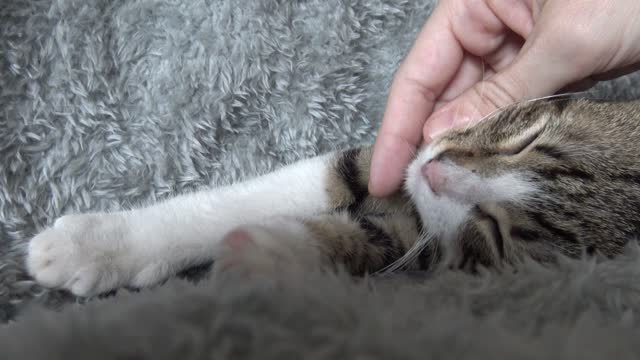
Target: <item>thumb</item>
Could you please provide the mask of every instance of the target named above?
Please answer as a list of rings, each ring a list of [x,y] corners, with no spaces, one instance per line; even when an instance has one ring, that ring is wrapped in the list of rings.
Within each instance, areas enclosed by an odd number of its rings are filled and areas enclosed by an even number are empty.
[[[571,81],[567,76],[567,72],[562,73],[562,69],[558,69],[557,63],[546,64],[538,61],[532,56],[522,56],[513,63],[490,77],[476,84],[434,113],[426,122],[423,133],[425,141],[428,143],[450,128],[458,128],[478,121],[497,110],[516,102],[552,94]]]

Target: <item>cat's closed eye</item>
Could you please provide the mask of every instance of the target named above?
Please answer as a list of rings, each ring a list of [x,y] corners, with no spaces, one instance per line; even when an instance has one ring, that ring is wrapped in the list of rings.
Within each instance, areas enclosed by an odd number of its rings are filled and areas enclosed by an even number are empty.
[[[539,137],[542,132],[542,128],[520,139],[516,140],[516,141],[505,146],[500,148],[498,151],[499,154],[511,156],[520,154],[532,145]]]

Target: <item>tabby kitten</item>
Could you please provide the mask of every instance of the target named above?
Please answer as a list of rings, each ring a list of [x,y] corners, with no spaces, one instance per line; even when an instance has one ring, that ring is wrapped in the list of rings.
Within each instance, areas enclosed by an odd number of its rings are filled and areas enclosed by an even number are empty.
[[[357,275],[385,270],[427,268],[434,263],[471,270],[479,265],[491,267],[517,263],[526,257],[551,262],[558,253],[578,257],[585,251],[614,255],[640,231],[640,102],[598,102],[583,100],[554,99],[517,104],[467,129],[450,131],[419,152],[407,171],[404,191],[383,200],[369,196],[367,188],[371,151],[367,148],[354,149],[301,161],[269,174],[239,184],[181,196],[144,208],[120,212],[63,216],[29,243],[27,261],[28,271],[44,286],[64,288],[78,295],[92,295],[122,286],[141,287],[152,285],[185,268],[214,260],[215,266],[287,266],[292,259],[302,260],[309,266],[341,265]]]

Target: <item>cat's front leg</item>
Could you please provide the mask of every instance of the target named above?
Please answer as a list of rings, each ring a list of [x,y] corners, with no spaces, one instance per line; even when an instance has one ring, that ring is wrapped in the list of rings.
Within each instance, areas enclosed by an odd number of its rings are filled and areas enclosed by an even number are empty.
[[[298,162],[261,177],[227,187],[185,195],[145,208],[108,214],[91,214],[64,216],[54,226],[37,235],[30,243],[27,258],[28,271],[43,285],[68,289],[78,295],[92,295],[123,286],[141,287],[154,284],[187,267],[212,260],[220,249],[222,239],[229,231],[243,224],[259,222],[269,217],[286,216],[307,216],[330,210],[349,201],[335,195],[340,188],[335,183],[334,174],[342,156],[332,154]]]

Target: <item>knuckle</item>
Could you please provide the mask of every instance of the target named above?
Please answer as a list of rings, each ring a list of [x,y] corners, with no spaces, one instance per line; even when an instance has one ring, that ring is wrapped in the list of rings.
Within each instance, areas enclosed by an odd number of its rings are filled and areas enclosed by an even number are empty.
[[[416,65],[408,64],[406,61],[401,64],[394,76],[394,85],[405,88],[410,92],[430,102],[435,102],[439,95],[432,86],[428,85],[426,81],[415,75],[421,73],[416,67]]]
[[[519,84],[515,80],[503,81],[498,81],[493,78],[489,78],[479,85],[472,88],[474,95],[478,100],[478,111],[483,114],[485,114],[492,111],[517,102],[521,100],[519,95],[524,93]]]

